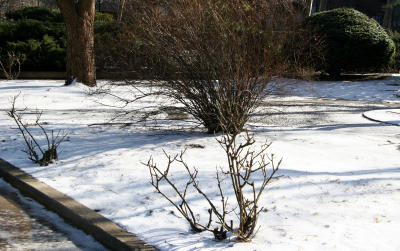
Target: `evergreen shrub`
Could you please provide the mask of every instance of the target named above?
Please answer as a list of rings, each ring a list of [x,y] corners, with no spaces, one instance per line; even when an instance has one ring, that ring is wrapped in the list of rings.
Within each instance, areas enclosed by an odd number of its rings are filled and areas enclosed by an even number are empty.
[[[112,14],[108,13],[96,12],[95,15],[95,26],[107,24],[112,23],[114,21],[113,16]]]
[[[49,22],[59,22],[59,23],[63,22],[63,18],[60,12],[56,10],[53,10],[42,7],[28,7],[23,9],[12,11],[10,11],[6,13],[6,18],[10,20],[15,20],[15,21],[23,19],[32,19],[40,21]]]
[[[65,69],[65,50],[66,46],[65,31],[63,23],[45,22],[29,19],[21,19],[14,22],[0,22],[0,46],[2,55],[10,51],[22,55],[22,70],[34,71],[39,70],[61,71]]]
[[[10,51],[22,56],[22,65],[21,67],[23,71],[64,71],[66,66],[66,40],[65,27],[61,13],[59,11],[51,10],[41,7],[31,7],[9,12],[6,13],[7,20],[0,23],[0,58],[5,56]],[[113,18],[112,14],[96,12],[95,17],[95,38],[99,56],[96,56],[102,67],[103,63],[103,54],[106,54],[101,50],[107,50],[107,47],[102,45],[106,40],[111,40],[115,35],[115,25],[113,25]]]
[[[324,61],[320,63],[319,69],[325,71],[331,75],[337,75],[343,72],[372,72],[382,70],[386,68],[392,63],[395,52],[395,44],[383,28],[375,20],[356,10],[347,8],[340,8],[315,14],[307,18],[303,23],[304,27],[311,29],[312,33],[323,40],[325,48],[324,55]]]

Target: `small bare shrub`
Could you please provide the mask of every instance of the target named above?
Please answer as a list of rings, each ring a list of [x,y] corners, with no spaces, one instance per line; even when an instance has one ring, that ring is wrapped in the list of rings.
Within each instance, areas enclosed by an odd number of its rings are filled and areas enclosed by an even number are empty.
[[[227,232],[231,232],[235,236],[237,241],[249,241],[254,236],[258,217],[263,208],[259,206],[259,201],[263,192],[279,168],[281,161],[275,164],[273,155],[267,155],[266,151],[271,144],[264,144],[258,151],[251,148],[255,141],[254,136],[246,132],[243,138],[243,142],[239,142],[237,133],[229,133],[229,132],[217,140],[225,152],[227,158],[228,164],[227,168],[221,168],[221,172],[217,170],[216,177],[221,204],[219,208],[201,188],[197,179],[198,171],[196,168],[190,168],[183,159],[184,151],[177,155],[171,156],[164,152],[168,159],[167,169],[163,170],[159,169],[151,157],[145,165],[149,168],[151,179],[151,183],[159,193],[171,203],[182,215],[189,223],[194,232],[211,231],[217,240],[224,240],[227,236]],[[206,200],[210,207],[209,211],[209,219],[207,224],[200,223],[187,200],[188,190],[192,186]],[[188,179],[184,188],[180,190],[170,179],[170,175],[169,171],[175,162],[183,166],[187,172]],[[228,208],[228,200],[222,187],[223,175],[230,177],[232,188],[236,199],[235,208]],[[178,197],[178,202],[161,190],[160,184],[167,183]],[[235,214],[239,221],[235,227],[232,219],[228,219],[231,214]],[[215,221],[220,227],[211,228],[213,214],[218,219]],[[256,184],[253,176],[262,177],[261,184]],[[267,168],[272,170],[268,172]]]
[[[60,131],[55,135],[53,130],[51,130],[50,136],[43,126],[44,123],[40,122],[40,120],[42,113],[38,111],[36,113],[36,119],[33,124],[25,124],[23,121],[22,114],[16,110],[15,105],[18,96],[15,96],[12,101],[12,105],[11,109],[6,114],[13,119],[22,135],[24,139],[27,148],[23,151],[28,154],[28,158],[41,166],[46,166],[54,161],[58,159],[58,154],[57,149],[60,144],[66,140],[67,134]],[[45,136],[47,144],[47,148],[43,148],[42,144],[36,139],[32,133],[28,128],[30,126],[35,126],[39,127],[43,135]]]
[[[6,55],[3,55],[0,59],[0,66],[1,70],[6,78],[6,79],[11,80],[17,79],[19,77],[21,70],[22,58],[23,60],[22,55],[19,54],[12,51],[8,51]]]

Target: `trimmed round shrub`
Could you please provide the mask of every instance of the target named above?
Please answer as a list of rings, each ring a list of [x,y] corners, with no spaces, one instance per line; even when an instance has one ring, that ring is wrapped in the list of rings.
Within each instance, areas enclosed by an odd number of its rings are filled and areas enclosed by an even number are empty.
[[[356,10],[347,8],[341,8],[333,10],[317,13],[306,19],[303,24],[307,29],[311,29],[312,34],[318,38],[322,39],[324,47],[324,60],[318,66],[319,70],[323,70],[332,75],[337,75],[343,72],[369,72],[378,71],[388,67],[392,62],[395,52],[395,48],[394,43],[386,32],[375,20]]]

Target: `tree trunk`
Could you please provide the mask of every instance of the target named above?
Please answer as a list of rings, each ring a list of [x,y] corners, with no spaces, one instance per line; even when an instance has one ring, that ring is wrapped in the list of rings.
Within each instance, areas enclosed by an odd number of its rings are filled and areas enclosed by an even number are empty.
[[[308,17],[306,16],[311,16],[312,12],[312,9],[313,3],[315,1],[311,0],[307,0],[306,3],[306,7],[305,16]]]
[[[63,16],[66,27],[67,45],[67,65],[66,69],[67,73],[67,79],[73,77],[77,77],[77,79],[86,85],[91,86],[96,86],[96,73],[94,51],[94,24],[95,4],[95,0],[57,0],[57,4]]]
[[[127,1],[123,0],[120,0],[118,11],[118,22],[121,22],[123,14],[124,6],[125,8],[125,2]]]
[[[384,12],[383,27],[386,29],[390,29],[391,27],[392,16],[393,10],[393,6],[389,7],[386,7]],[[392,2],[391,0],[387,0],[387,4],[390,4]]]
[[[319,11],[325,11],[327,8],[327,0],[320,0]]]

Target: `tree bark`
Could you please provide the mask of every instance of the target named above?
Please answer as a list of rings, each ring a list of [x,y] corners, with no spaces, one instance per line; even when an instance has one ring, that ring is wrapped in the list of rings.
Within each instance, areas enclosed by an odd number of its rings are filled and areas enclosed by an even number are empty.
[[[95,0],[57,0],[57,4],[63,16],[66,27],[67,45],[67,65],[66,69],[67,73],[67,79],[73,77],[77,77],[77,79],[86,85],[91,86],[96,86],[96,73],[94,51],[94,26],[95,4]]]

